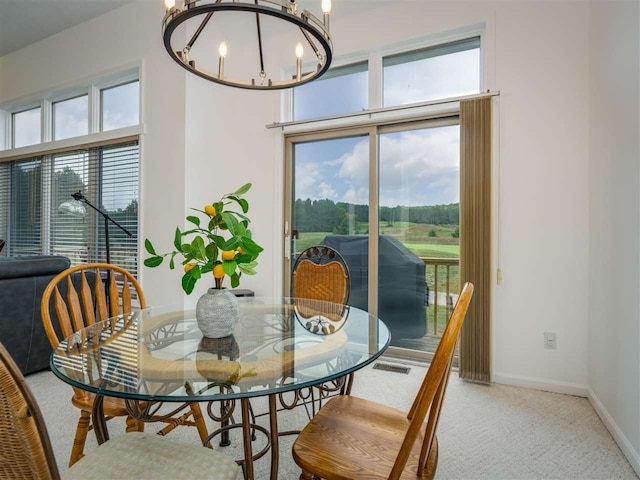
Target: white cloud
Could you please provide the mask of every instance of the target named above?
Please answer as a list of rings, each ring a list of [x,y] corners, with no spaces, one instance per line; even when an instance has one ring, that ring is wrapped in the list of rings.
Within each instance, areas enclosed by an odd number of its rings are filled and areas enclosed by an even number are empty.
[[[454,203],[459,201],[459,126],[450,126],[384,134],[380,138],[380,204],[385,206],[408,205],[429,205]],[[317,143],[313,149],[306,150],[298,159],[296,166],[296,198],[327,199],[359,204],[369,204],[369,146],[367,138],[352,145],[347,152],[332,158],[321,158],[329,152],[330,144]]]

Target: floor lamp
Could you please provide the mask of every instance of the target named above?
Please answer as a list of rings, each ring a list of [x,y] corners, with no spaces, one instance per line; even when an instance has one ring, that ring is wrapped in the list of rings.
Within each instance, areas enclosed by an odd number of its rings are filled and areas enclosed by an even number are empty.
[[[106,213],[89,202],[82,193],[81,190],[71,195],[74,201],[67,201],[62,203],[59,207],[58,211],[79,217],[86,217],[86,210],[80,202],[84,203],[97,212],[104,218],[106,257],[106,263],[111,264],[110,250],[109,229],[109,221],[115,225],[127,235],[132,237],[132,233],[129,231]]]

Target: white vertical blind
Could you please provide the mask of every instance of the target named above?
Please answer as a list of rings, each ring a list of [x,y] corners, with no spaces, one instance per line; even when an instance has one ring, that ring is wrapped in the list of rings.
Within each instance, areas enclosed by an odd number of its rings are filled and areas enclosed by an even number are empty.
[[[135,275],[137,271],[138,220],[139,146],[136,140],[105,146],[96,146],[0,164],[0,238],[8,240],[2,255],[29,255],[50,253],[68,256],[73,265],[89,262],[106,262],[104,222],[103,217],[86,205],[86,217],[75,217],[59,210],[61,204],[72,199],[70,194],[81,191],[88,201],[106,213],[130,232],[133,236],[128,236],[113,224],[109,224],[111,262],[127,269]]]

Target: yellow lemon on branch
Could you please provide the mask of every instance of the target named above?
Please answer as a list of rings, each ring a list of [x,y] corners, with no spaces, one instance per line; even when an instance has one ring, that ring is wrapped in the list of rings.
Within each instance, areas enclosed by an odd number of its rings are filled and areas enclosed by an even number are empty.
[[[216,278],[223,278],[225,274],[222,264],[218,264],[214,267],[213,272],[213,276]]]
[[[211,216],[216,216],[216,210],[214,206],[212,205],[206,205],[204,208],[205,213],[206,213]]]

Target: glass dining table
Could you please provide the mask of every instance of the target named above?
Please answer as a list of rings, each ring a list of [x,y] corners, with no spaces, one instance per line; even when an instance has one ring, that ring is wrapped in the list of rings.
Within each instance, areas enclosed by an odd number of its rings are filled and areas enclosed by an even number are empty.
[[[385,351],[390,341],[389,331],[382,321],[365,311],[354,307],[306,299],[246,297],[239,298],[240,320],[232,335],[222,338],[205,338],[198,328],[194,310],[177,306],[151,307],[97,323],[78,331],[62,342],[52,353],[50,364],[55,375],[72,386],[95,394],[91,421],[99,444],[109,439],[103,411],[104,397],[125,398],[128,412],[139,421],[153,421],[151,404],[209,402],[207,412],[220,426],[209,438],[220,436],[222,445],[229,445],[229,432],[237,427],[242,430],[243,458],[238,460],[246,479],[254,479],[254,461],[271,451],[270,479],[277,479],[279,455],[278,441],[280,434],[278,428],[278,413],[302,403],[315,410],[314,401],[328,395],[348,393],[351,387],[350,374],[371,363]],[[268,427],[258,424],[251,403],[256,397],[268,397]],[[254,455],[252,444],[258,431],[266,437],[265,446]],[[237,422],[232,415],[238,400],[241,408],[241,421]]]

